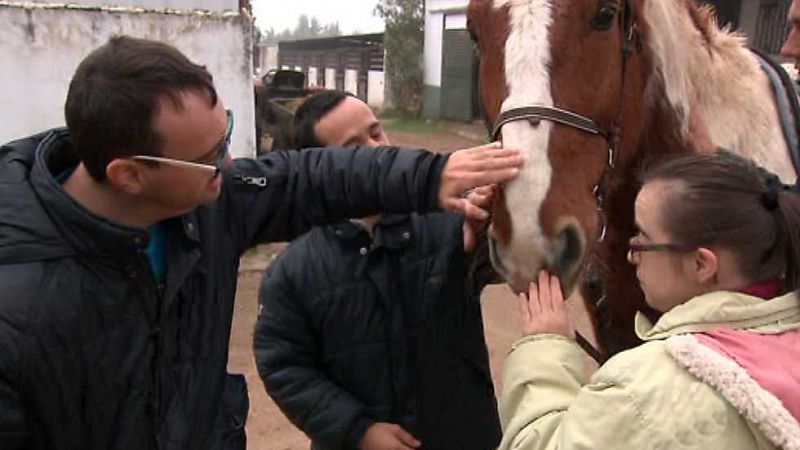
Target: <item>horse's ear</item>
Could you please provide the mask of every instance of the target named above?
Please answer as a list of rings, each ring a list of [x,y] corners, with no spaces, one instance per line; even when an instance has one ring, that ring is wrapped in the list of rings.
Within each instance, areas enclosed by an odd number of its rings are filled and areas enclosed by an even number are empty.
[[[689,55],[686,49],[686,33],[695,32],[685,8],[688,6],[682,1],[649,0],[644,2],[641,12],[643,17],[637,19],[646,21],[646,31],[645,42],[652,53],[653,68],[657,75],[652,79],[660,81],[664,90],[666,100],[677,115],[684,136],[688,131],[688,120],[692,97],[691,84],[689,76]]]

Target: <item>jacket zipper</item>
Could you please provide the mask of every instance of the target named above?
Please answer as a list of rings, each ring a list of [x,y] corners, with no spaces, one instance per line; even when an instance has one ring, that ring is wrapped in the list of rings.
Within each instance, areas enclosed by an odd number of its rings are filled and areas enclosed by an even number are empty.
[[[265,177],[249,176],[241,174],[234,174],[233,177],[234,181],[238,184],[241,184],[253,186],[260,188],[265,188],[267,185],[267,178]]]
[[[142,281],[147,284],[148,291],[155,293],[156,298],[154,327],[148,331],[148,338],[153,341],[154,349],[151,365],[151,372],[153,392],[150,406],[154,415],[153,430],[153,440],[154,448],[157,447],[158,439],[158,435],[160,431],[162,415],[161,406],[161,398],[162,392],[160,372],[160,367],[161,347],[160,343],[162,306],[165,288],[163,284],[157,282],[150,263],[144,250],[140,248],[139,253],[139,258],[140,266],[143,267],[145,274]]]

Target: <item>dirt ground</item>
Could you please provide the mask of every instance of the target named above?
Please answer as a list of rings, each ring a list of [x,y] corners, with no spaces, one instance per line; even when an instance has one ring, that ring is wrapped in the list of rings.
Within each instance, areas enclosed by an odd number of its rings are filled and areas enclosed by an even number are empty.
[[[244,373],[248,383],[250,399],[250,410],[247,424],[248,450],[306,450],[310,447],[308,438],[288,421],[267,395],[256,371],[252,350],[252,334],[257,312],[257,295],[260,281],[264,270],[285,244],[271,244],[253,249],[244,256],[241,262],[229,359],[229,372]],[[487,343],[494,383],[498,393],[502,362],[511,345],[520,335],[519,326],[516,320],[516,300],[507,286],[487,286],[482,296],[482,302]],[[482,124],[469,124],[447,123],[440,130],[432,133],[417,134],[405,132],[388,132],[393,144],[411,147],[420,147],[438,151],[459,149],[481,144],[484,140],[485,130]],[[570,298],[568,303],[578,318],[577,328],[585,335],[589,335],[589,326],[580,298]]]

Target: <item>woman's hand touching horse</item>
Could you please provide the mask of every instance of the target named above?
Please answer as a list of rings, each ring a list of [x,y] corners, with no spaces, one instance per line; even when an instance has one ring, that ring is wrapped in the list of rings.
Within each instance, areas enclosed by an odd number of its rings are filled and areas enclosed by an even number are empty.
[[[553,334],[575,339],[575,329],[566,307],[559,279],[545,271],[541,271],[539,275],[538,284],[531,283],[528,296],[524,293],[519,293],[519,308],[523,334],[527,336],[541,334]]]

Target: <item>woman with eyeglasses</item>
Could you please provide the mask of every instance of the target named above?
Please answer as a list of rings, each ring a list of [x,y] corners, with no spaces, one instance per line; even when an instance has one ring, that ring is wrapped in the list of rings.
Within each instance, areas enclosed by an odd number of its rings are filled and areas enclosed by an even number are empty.
[[[565,307],[558,278],[543,272],[528,294],[519,296],[519,307],[524,337],[515,344],[504,365],[500,411],[504,434],[500,449],[786,449],[800,449],[800,301],[797,294],[800,259],[800,195],[796,186],[784,186],[775,176],[734,155],[726,154],[682,156],[649,169],[634,205],[638,234],[631,239],[629,255],[649,305],[664,314],[654,323],[639,313],[635,327],[644,344],[614,356],[590,377],[586,373],[582,351],[574,340],[574,330]]]

